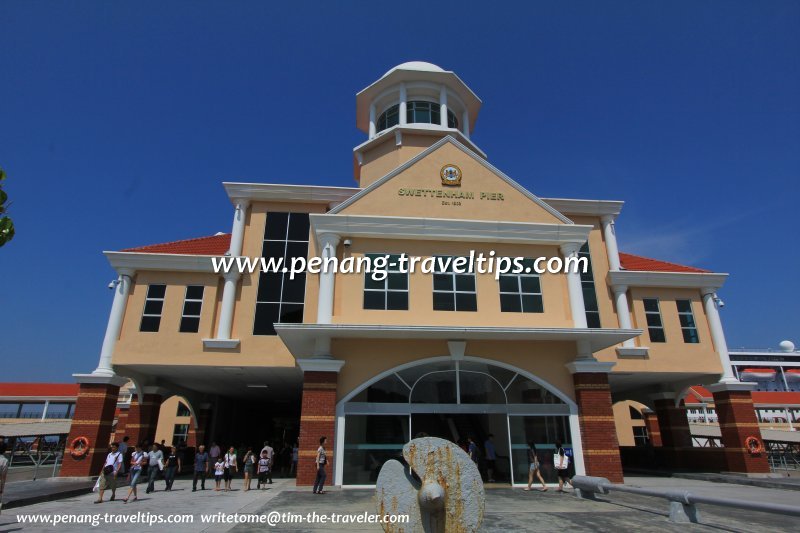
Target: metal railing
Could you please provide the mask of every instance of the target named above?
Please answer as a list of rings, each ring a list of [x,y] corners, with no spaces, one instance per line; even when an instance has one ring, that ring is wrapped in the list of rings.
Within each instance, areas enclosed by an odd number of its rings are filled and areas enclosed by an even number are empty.
[[[696,505],[701,504],[714,505],[761,512],[796,516],[800,516],[800,507],[773,503],[756,502],[744,500],[734,500],[697,495],[689,491],[675,490],[656,490],[613,484],[606,478],[586,476],[575,476],[572,480],[576,496],[580,498],[595,500],[597,494],[607,494],[611,491],[627,493],[642,496],[664,499],[669,502],[669,520],[678,523],[699,523],[699,514]]]

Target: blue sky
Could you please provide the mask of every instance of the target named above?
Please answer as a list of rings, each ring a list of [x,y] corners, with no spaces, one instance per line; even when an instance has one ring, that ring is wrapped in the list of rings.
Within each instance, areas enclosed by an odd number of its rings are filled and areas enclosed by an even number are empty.
[[[423,59],[458,73],[484,101],[473,138],[495,165],[540,196],[626,200],[618,228],[621,250],[732,273],[723,291],[723,318],[730,346],[774,347],[785,337],[799,342],[797,213],[800,148],[800,2],[784,1],[454,2],[50,2],[0,1],[0,165],[6,169],[17,238],[0,250],[0,381],[69,381],[71,373],[95,368],[113,294],[105,286],[114,276],[101,251],[230,231],[232,210],[220,183],[227,180],[352,186],[352,148],[365,138],[355,127],[355,94],[397,63]]]

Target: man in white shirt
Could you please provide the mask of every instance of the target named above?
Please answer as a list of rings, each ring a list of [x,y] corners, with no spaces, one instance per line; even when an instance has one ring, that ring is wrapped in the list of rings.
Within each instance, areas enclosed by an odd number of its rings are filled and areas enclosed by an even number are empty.
[[[156,444],[152,444],[150,453],[148,451],[148,485],[146,491],[149,494],[155,490],[154,485],[158,473],[163,467],[164,458],[163,453]]]
[[[98,499],[94,503],[102,503],[105,489],[110,489],[111,493],[110,501],[115,500],[116,480],[122,464],[122,455],[119,451],[118,443],[111,443],[111,450],[107,456],[102,469],[99,475],[99,486]]]
[[[273,483],[272,477],[272,473],[274,465],[273,461],[274,455],[274,450],[271,446],[269,441],[265,441],[264,446],[261,451],[261,455],[265,452],[267,453],[267,457],[269,462],[269,469],[267,475],[268,483],[271,484]]]

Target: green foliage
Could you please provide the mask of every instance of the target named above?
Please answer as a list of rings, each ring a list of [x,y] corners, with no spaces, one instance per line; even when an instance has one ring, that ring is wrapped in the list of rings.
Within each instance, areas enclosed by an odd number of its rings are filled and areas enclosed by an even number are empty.
[[[2,181],[6,179],[6,175],[2,168],[0,168],[0,216],[0,242],[0,248],[15,236],[15,229],[12,220],[6,215],[7,209],[10,204],[6,204],[9,196],[2,189]]]

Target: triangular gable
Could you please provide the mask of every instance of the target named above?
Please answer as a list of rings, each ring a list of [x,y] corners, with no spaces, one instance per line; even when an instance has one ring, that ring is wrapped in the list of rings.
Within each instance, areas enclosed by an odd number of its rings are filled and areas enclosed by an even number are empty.
[[[574,224],[569,219],[451,136],[446,136],[407,162],[390,172],[330,211],[331,214],[371,215],[481,220],[489,220],[562,224]],[[441,167],[452,163],[462,170],[461,187],[443,186],[440,177]]]

